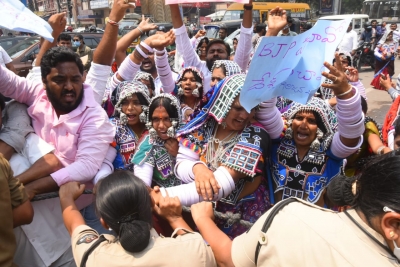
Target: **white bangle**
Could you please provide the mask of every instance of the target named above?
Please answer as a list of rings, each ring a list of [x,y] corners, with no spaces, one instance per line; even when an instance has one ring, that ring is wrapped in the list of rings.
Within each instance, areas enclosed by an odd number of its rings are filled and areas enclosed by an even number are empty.
[[[139,44],[146,49],[146,51],[147,49],[149,53],[154,53],[154,52],[153,48],[152,48],[144,42],[143,41]]]
[[[143,33],[143,32],[139,26],[138,25],[136,29],[138,29],[142,35]]]
[[[141,46],[136,46],[135,51],[136,49],[143,58],[148,58],[148,55],[144,53],[140,47]]]
[[[379,147],[377,150],[376,154],[378,155],[382,155],[383,150],[387,147],[383,145],[384,146]]]
[[[349,93],[354,89],[352,88],[354,87],[350,86],[350,89],[345,92],[341,94],[335,96],[338,97],[343,96]]]

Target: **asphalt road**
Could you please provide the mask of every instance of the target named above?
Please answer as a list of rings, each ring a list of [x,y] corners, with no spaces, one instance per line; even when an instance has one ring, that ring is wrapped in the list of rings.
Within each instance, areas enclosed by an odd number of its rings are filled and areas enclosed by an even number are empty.
[[[367,95],[368,111],[367,115],[371,117],[376,120],[379,124],[383,124],[384,118],[392,103],[391,97],[389,95],[386,91],[377,90],[372,88],[370,84],[373,78],[374,72],[371,68],[366,66],[367,67],[363,67],[359,75],[360,80],[365,85]],[[400,72],[400,60],[396,58],[395,65],[395,74],[393,78],[397,80],[397,77]]]

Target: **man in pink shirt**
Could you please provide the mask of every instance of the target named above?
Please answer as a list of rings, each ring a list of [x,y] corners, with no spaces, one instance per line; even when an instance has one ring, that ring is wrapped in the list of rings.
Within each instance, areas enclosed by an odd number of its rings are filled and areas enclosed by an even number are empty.
[[[63,167],[47,175],[37,175],[25,185],[30,197],[43,193],[57,191],[59,186],[70,181],[77,181],[84,183],[90,183],[102,165],[115,134],[113,126],[109,123],[108,116],[96,100],[98,93],[94,92],[90,85],[83,83],[83,65],[78,55],[64,47],[55,47],[45,52],[53,44],[45,42],[38,56],[42,81],[28,80],[17,76],[5,68],[0,67],[0,92],[28,106],[28,113],[32,120],[33,129],[38,136],[55,148],[53,152]],[[61,214],[58,199],[50,199],[42,201],[34,202],[35,216],[33,223],[15,230],[18,246],[15,258],[19,266],[73,266],[73,259],[70,250],[70,238],[63,225],[58,219]],[[113,25],[107,25],[106,31],[100,44],[95,54],[93,70],[91,76],[105,76],[101,69],[110,70],[111,61],[114,53],[105,53],[115,50],[117,39],[118,27]],[[120,20],[129,6],[124,3],[123,7],[113,11],[113,20]],[[53,27],[53,37],[57,38],[60,31]],[[88,201],[79,207],[82,208],[92,201],[92,196],[88,196]],[[35,164],[28,171],[35,172],[39,169]],[[58,22],[65,24],[65,17]]]
[[[29,81],[0,66],[0,92],[4,95],[29,106],[28,113],[32,119],[32,125],[36,133],[44,140],[55,147],[54,153],[65,167],[53,173],[49,176],[38,179],[30,184],[29,192],[31,198],[36,194],[57,191],[59,186],[70,181],[79,181],[83,183],[92,180],[102,163],[114,135],[114,129],[108,121],[107,114],[94,99],[92,88],[82,82],[83,66],[79,56],[65,47],[56,47],[48,51],[43,58],[41,66],[43,84]]]

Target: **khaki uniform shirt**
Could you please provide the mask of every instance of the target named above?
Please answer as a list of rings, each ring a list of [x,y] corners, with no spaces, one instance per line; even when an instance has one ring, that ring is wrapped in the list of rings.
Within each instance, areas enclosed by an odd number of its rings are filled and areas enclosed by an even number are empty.
[[[76,52],[80,57],[84,57],[84,56],[88,55],[88,59],[86,64],[84,65],[84,69],[87,70],[89,69],[93,60],[93,50],[89,47],[85,45],[84,44],[81,50],[78,46],[78,48]]]
[[[250,230],[234,239],[231,252],[233,261],[236,267],[248,267],[255,266],[255,252],[258,241],[262,244],[259,254],[257,266],[312,267],[322,266],[327,267],[336,266],[340,267],[351,266],[370,267],[399,266],[397,260],[369,237],[359,228],[343,213],[338,213],[323,209],[302,201],[289,204],[278,212],[266,234],[262,233],[261,229],[270,211],[260,217]],[[349,214],[370,233],[382,243],[386,245],[384,238],[363,222],[354,210],[348,210]]]
[[[16,247],[16,242],[13,230],[13,214],[12,210],[27,201],[28,197],[22,184],[17,179],[13,178],[13,173],[7,160],[2,156],[0,156],[0,266],[13,266],[13,259]]]
[[[176,267],[180,266],[203,267],[212,267],[217,265],[210,247],[206,245],[200,234],[196,233],[190,233],[172,238],[168,238],[160,237],[154,229],[151,229],[151,239],[146,249],[138,253],[130,253],[124,250],[118,241],[111,235],[105,235],[107,240],[102,242],[90,255],[86,264],[87,267],[96,266],[96,267],[139,266],[153,267],[160,266],[170,266]],[[72,249],[76,265],[80,266],[83,255],[99,237],[96,231],[85,225],[81,225],[75,229],[72,235]]]

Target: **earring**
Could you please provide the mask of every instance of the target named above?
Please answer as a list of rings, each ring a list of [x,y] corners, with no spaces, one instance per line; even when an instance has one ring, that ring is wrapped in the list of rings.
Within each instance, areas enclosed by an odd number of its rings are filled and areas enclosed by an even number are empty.
[[[126,114],[122,112],[120,114],[120,120],[121,124],[126,125],[128,121],[128,118]]]
[[[146,106],[142,106],[142,113],[139,115],[139,119],[141,123],[145,123],[147,119],[146,112],[147,112],[147,108]]]
[[[149,131],[149,136],[150,134],[151,139],[156,139],[158,136],[157,131],[153,128],[152,127]]]
[[[175,129],[177,127],[178,123],[178,121],[174,120],[172,120],[172,125]]]
[[[323,137],[324,134],[318,127],[317,132],[317,138],[320,139]]]
[[[285,138],[288,139],[292,139],[293,137],[293,131],[291,127],[292,125],[292,120],[289,120],[287,123],[287,128],[285,132]]]
[[[226,120],[222,121],[221,126],[222,124],[223,129],[226,129],[227,125],[225,121]]]
[[[390,231],[389,235],[391,236],[389,237],[393,239],[395,234],[394,233],[393,231]]]
[[[167,131],[167,136],[171,138],[174,138],[175,136],[175,130],[173,126],[172,126],[168,128]]]
[[[199,97],[199,91],[197,87],[196,90],[195,88],[192,92],[192,95],[196,97]]]
[[[313,151],[318,151],[320,149],[320,145],[321,145],[317,137],[311,144],[310,147]]]
[[[152,127],[152,122],[150,121],[146,123],[146,128],[150,130]]]
[[[178,96],[180,96],[184,95],[184,90],[180,87],[178,90]]]

